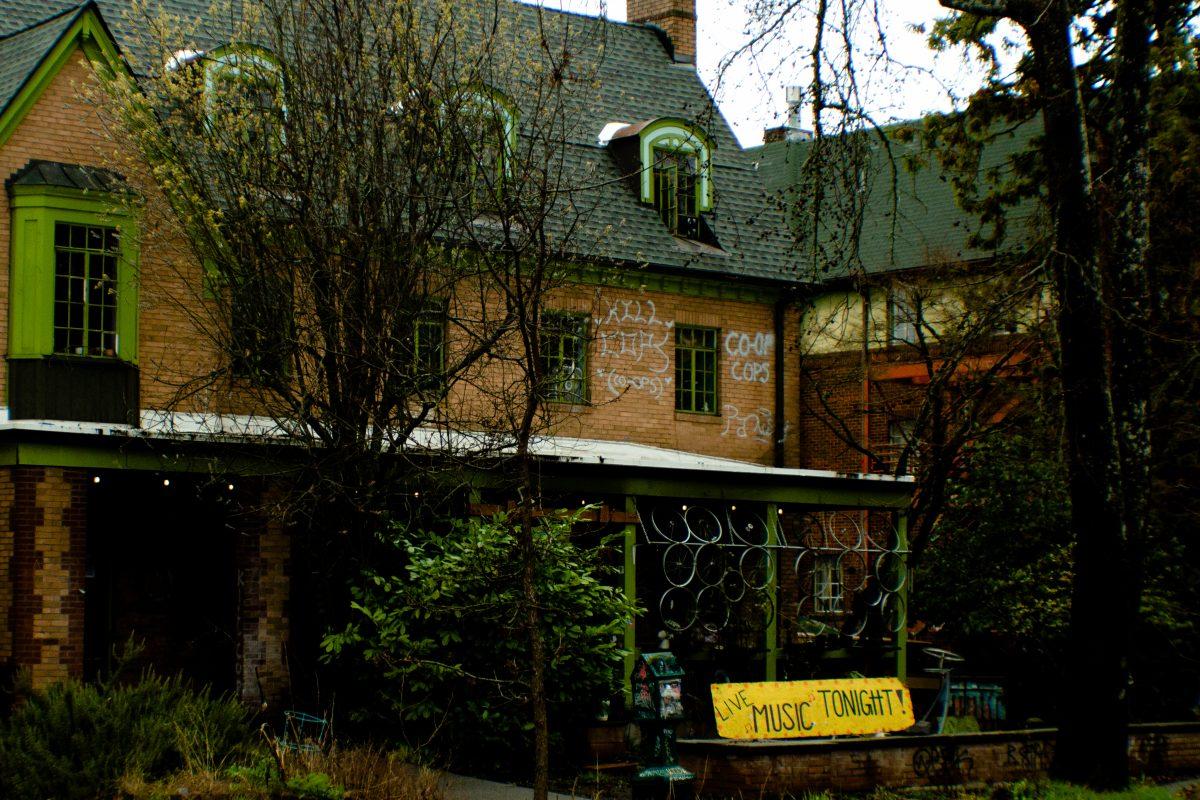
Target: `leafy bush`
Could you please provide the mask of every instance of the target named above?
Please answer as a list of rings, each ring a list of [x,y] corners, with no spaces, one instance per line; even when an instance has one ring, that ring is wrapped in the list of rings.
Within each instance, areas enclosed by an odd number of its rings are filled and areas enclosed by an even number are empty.
[[[422,743],[430,737],[463,763],[490,767],[510,762],[514,751],[527,746],[531,726],[527,709],[530,656],[524,631],[516,522],[500,515],[490,520],[455,521],[446,533],[393,528],[387,537],[407,566],[397,574],[364,573],[362,584],[353,590],[354,606],[363,619],[324,639],[328,656],[356,654],[381,673],[379,705],[400,719],[405,734]],[[574,712],[590,713],[619,687],[622,650],[617,642],[635,610],[616,587],[606,584],[600,549],[578,547],[571,539],[572,519],[546,520],[535,530],[536,591],[548,659],[546,667],[548,705],[560,719]]]
[[[138,774],[153,778],[183,767],[212,768],[245,748],[249,733],[245,710],[233,700],[191,690],[178,677],[166,678],[146,673],[139,682],[127,685],[64,682],[36,692],[26,692],[27,699],[0,728],[0,796],[12,800],[29,800],[89,798],[110,794],[122,775]]]

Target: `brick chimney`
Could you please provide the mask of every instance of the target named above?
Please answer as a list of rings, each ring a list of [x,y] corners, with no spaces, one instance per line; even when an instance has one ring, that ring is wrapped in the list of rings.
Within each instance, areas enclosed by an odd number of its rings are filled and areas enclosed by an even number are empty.
[[[695,0],[626,0],[628,21],[634,23],[649,23],[657,26],[667,33],[674,47],[674,57],[677,62],[696,64],[696,19]]]

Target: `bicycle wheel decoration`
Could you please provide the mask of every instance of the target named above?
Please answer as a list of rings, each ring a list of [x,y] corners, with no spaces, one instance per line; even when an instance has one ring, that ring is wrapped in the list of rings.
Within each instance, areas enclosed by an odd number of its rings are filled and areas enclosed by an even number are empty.
[[[889,514],[845,511],[815,512],[789,519],[786,537],[781,524],[772,540],[765,515],[758,510],[702,503],[675,504],[659,503],[643,512],[643,547],[649,547],[654,557],[640,562],[661,569],[658,609],[663,627],[675,634],[690,632],[708,642],[731,626],[736,629],[738,642],[757,635],[776,619],[791,621],[790,630],[797,640],[834,635],[855,638],[884,631],[894,635],[907,623],[902,593],[908,581],[907,554]]]

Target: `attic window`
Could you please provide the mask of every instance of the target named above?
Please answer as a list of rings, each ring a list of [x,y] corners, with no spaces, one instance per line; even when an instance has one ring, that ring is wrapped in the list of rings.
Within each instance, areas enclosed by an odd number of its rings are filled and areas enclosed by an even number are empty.
[[[476,140],[475,157],[477,168],[497,177],[512,177],[512,158],[516,148],[517,116],[515,106],[501,93],[488,87],[478,87],[463,92],[459,109],[462,119],[462,126]]]
[[[263,136],[279,130],[280,117],[287,114],[282,101],[282,82],[279,67],[274,58],[265,50],[248,45],[230,45],[208,54],[205,60],[204,89],[210,122],[227,130],[234,130],[249,142],[259,141]]]
[[[654,150],[653,168],[654,203],[664,223],[672,234],[691,239],[699,239],[699,223],[697,209],[697,166],[695,153],[663,150]]]
[[[611,146],[627,153],[632,149],[629,143],[636,142],[637,168],[641,202],[654,206],[670,232],[678,236],[715,245],[715,239],[700,215],[713,209],[712,164],[713,142],[703,130],[687,121],[675,118],[659,118],[627,126],[611,134]]]

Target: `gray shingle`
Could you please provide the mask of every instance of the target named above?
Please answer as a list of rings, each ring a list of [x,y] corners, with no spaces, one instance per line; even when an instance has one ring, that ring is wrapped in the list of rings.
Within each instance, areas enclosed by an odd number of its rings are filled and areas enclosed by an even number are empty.
[[[0,115],[4,112],[39,65],[77,16],[77,5],[66,9],[48,18],[44,17],[28,26],[12,30],[0,40]]]
[[[542,57],[536,44],[542,24],[553,42],[575,41],[582,75],[594,70],[599,82],[570,112],[578,117],[568,136],[568,162],[592,189],[575,197],[576,208],[592,207],[579,239],[590,243],[580,255],[621,262],[646,264],[665,269],[775,281],[790,278],[788,240],[780,213],[763,188],[754,160],[740,146],[693,67],[673,63],[655,30],[641,25],[613,22],[576,14],[543,10],[510,0],[500,7],[514,20],[513,33],[534,59]],[[643,204],[609,152],[596,142],[603,125],[616,121],[631,123],[667,116],[688,119],[705,127],[714,142],[713,169],[715,212],[707,219],[721,247],[719,251],[678,240],[667,231],[654,208]],[[165,54],[148,52],[140,32],[146,26],[128,12],[128,0],[96,0],[96,5],[123,51],[142,64],[161,60]],[[66,0],[7,0],[0,9],[0,37],[76,6]],[[210,40],[185,43],[201,50],[223,42],[217,21],[203,19],[209,0],[163,0],[155,8],[180,17],[202,20],[198,28]],[[512,74],[509,80],[520,83],[521,74]]]
[[[969,243],[972,234],[982,231],[979,218],[961,209],[945,172],[919,135],[910,141],[890,139],[891,158],[881,146],[874,145],[863,187],[868,194],[857,245],[862,270],[870,274],[989,259],[1004,253],[1023,251],[1032,237],[1036,203],[1026,200],[1008,212],[1006,234],[996,250],[978,249]],[[801,184],[801,170],[814,144],[810,141],[794,142],[772,142],[750,151],[758,159],[769,191],[775,193],[784,209],[796,210],[796,192],[805,191]],[[1029,148],[1033,139],[1041,133],[1040,121],[1030,121],[1010,130],[997,130],[981,155],[978,178],[981,189],[987,185],[987,173],[995,169],[1002,177],[1013,170],[1013,158]],[[822,222],[824,243],[835,241],[842,227],[830,216]],[[832,272],[822,277],[839,278],[845,274]],[[892,161],[896,164],[894,196]],[[889,134],[902,126],[893,126]]]

